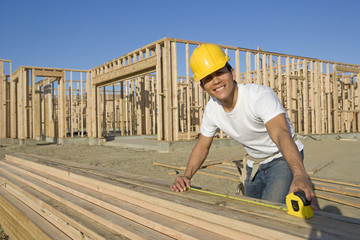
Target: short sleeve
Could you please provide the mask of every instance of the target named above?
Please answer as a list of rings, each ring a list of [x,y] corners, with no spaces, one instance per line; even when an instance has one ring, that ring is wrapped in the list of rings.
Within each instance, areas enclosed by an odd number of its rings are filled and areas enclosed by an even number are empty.
[[[257,97],[254,102],[254,107],[256,116],[260,118],[264,123],[265,124],[266,123],[273,118],[282,113],[286,113],[282,105],[277,96],[272,89],[268,87],[263,87],[265,88],[259,92],[261,93],[257,95]]]
[[[200,131],[201,134],[207,137],[213,137],[215,134],[218,128],[214,122],[211,117],[211,104],[209,101],[204,112],[201,126]]]

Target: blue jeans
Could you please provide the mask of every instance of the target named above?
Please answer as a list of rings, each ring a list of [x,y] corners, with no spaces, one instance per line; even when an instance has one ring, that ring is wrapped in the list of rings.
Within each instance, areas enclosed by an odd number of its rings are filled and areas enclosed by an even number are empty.
[[[292,172],[288,164],[284,158],[280,156],[280,158],[275,159],[268,163],[259,165],[258,171],[254,177],[252,181],[250,181],[250,178],[252,170],[249,166],[246,166],[247,175],[247,179],[245,181],[245,196],[262,199],[274,202],[285,203],[286,197],[289,191],[290,186],[293,178]],[[303,151],[301,151],[301,156],[303,160]]]

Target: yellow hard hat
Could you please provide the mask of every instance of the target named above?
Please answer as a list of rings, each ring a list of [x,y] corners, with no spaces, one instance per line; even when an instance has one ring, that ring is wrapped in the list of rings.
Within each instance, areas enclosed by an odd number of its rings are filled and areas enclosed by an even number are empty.
[[[190,61],[190,65],[195,81],[199,81],[208,75],[220,69],[225,66],[226,62],[231,59],[227,56],[226,56],[220,47],[216,45],[212,44],[203,44],[195,48],[191,56]]]

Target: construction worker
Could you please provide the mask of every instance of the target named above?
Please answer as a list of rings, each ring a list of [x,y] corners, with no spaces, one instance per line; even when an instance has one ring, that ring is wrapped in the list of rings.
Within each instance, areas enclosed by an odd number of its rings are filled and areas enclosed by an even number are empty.
[[[242,144],[249,157],[246,168],[247,176],[245,182],[245,196],[257,198],[285,204],[286,194],[301,190],[305,192],[306,197],[311,203],[312,208],[316,210],[316,198],[303,164],[303,145],[300,140],[294,138],[295,134],[289,119],[278,98],[271,88],[255,84],[237,84],[235,80],[235,72],[228,62],[230,60],[218,46],[213,44],[202,44],[193,51],[190,60],[190,65],[195,81],[200,81],[200,85],[211,97],[205,108],[198,141],[193,149],[183,176],[178,176],[170,187],[173,191],[181,192],[190,187],[190,181],[206,158],[216,132],[219,128],[225,133]]]

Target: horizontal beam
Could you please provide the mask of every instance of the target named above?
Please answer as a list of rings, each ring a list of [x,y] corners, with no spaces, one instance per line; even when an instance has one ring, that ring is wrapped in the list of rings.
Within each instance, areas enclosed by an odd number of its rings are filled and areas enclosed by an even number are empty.
[[[64,71],[59,71],[43,70],[34,70],[34,74],[35,76],[46,77],[63,77],[64,75]]]
[[[127,66],[102,74],[93,78],[93,80],[92,84],[95,85],[104,85],[110,82],[118,80],[123,80],[129,77],[135,77],[135,76],[151,72],[156,70],[156,66],[157,62],[156,56],[154,56],[139,61],[131,64]]]
[[[336,68],[337,71],[346,72],[360,73],[360,68],[356,68],[352,67],[341,66],[337,65]]]

